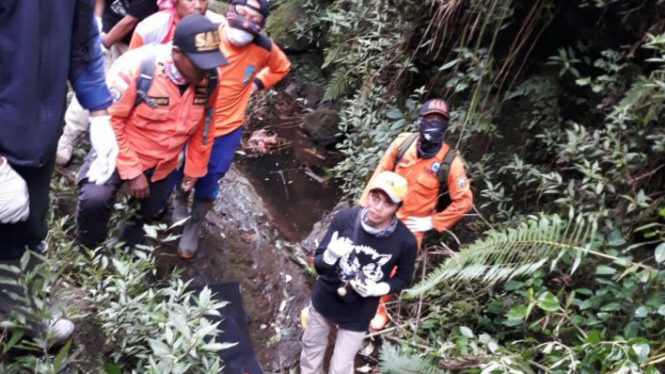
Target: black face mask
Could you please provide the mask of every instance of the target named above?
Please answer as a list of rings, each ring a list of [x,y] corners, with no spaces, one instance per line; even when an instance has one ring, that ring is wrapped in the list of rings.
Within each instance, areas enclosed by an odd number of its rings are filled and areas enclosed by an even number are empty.
[[[419,126],[420,137],[418,143],[418,154],[420,158],[430,158],[435,156],[442,147],[445,132],[447,128],[447,122],[444,122],[436,120],[430,120],[420,119]]]

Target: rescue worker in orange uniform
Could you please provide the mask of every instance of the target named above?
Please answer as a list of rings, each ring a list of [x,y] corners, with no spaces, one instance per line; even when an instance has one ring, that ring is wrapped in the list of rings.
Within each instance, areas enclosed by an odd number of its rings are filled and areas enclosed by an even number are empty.
[[[220,93],[215,104],[216,119],[214,134],[215,139],[208,169],[208,174],[197,182],[190,217],[179,243],[178,253],[181,258],[188,259],[193,257],[198,247],[201,224],[219,192],[218,181],[223,177],[230,167],[233,157],[242,137],[242,127],[250,95],[254,92],[271,87],[283,78],[290,71],[290,61],[275,43],[261,32],[268,13],[268,4],[266,0],[232,0],[225,21],[221,23],[218,30],[220,42],[220,49],[230,64],[221,67]],[[188,205],[188,192],[177,188],[173,204],[173,222],[181,221],[189,216]],[[171,185],[174,189],[183,174],[179,171]]]
[[[217,94],[217,67],[226,62],[219,48],[217,25],[201,15],[193,14],[182,19],[175,31],[173,44],[147,46],[125,53],[112,67],[107,79],[115,102],[109,109],[113,129],[120,145],[116,171],[105,184],[97,185],[89,181],[88,166],[95,156],[92,152],[79,173],[80,190],[77,210],[78,242],[90,248],[98,246],[106,237],[115,196],[122,185],[127,181],[131,196],[141,202],[140,212],[122,230],[120,240],[131,246],[141,243],[144,239],[143,226],[154,218],[167,195],[168,178],[177,167],[177,159],[185,144],[187,164],[182,189],[190,190],[197,179],[205,175],[212,145],[212,106]]]
[[[465,173],[463,162],[443,140],[449,118],[449,107],[446,101],[439,99],[433,99],[426,102],[420,112],[418,134],[403,133],[396,138],[383,156],[368,185],[372,184],[371,180],[384,171],[393,171],[408,180],[408,194],[396,216],[415,234],[420,249],[424,233],[433,229],[439,232],[449,230],[473,207],[473,197],[469,181]],[[385,307],[388,297],[383,299],[370,326],[373,330],[378,331],[383,329],[388,320]],[[440,186],[439,179],[441,168],[447,168],[446,186]],[[365,207],[369,190],[367,186],[361,198],[360,205]],[[449,204],[437,208],[440,199]],[[400,151],[404,152],[398,159]]]
[[[134,31],[129,45],[129,49],[135,49],[148,44],[164,44],[169,42],[173,39],[173,35],[175,28],[180,20],[188,14],[200,14],[205,16],[213,22],[218,23],[223,21],[223,16],[208,10],[208,0],[160,0],[158,3],[160,11],[146,18],[137,25]]]

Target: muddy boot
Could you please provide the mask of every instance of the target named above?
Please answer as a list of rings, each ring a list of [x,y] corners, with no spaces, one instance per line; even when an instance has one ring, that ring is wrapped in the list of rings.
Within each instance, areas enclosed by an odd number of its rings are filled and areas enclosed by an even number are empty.
[[[179,222],[185,219],[189,216],[188,204],[189,192],[183,192],[179,183],[175,190],[173,201],[172,223]]]
[[[191,211],[191,216],[184,230],[179,243],[178,254],[182,259],[191,259],[195,254],[198,247],[198,243],[202,225],[205,219],[207,213],[213,205],[213,201],[201,201],[194,199]]]

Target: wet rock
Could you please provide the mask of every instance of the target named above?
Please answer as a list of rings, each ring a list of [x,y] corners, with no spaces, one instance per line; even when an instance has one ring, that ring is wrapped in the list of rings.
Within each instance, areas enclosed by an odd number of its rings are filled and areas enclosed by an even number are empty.
[[[183,278],[190,280],[193,287],[204,285],[236,281],[241,282],[243,293],[243,303],[249,319],[249,329],[258,360],[266,372],[286,372],[297,365],[300,353],[300,337],[302,330],[299,321],[300,310],[308,304],[311,292],[308,278],[289,255],[290,244],[282,242],[274,224],[274,220],[251,183],[233,166],[220,183],[220,193],[215,202],[214,212],[208,213],[203,238],[196,256],[187,262],[174,258],[175,265],[184,269]]]
[[[346,209],[351,207],[350,203],[346,201],[343,201],[336,205],[331,213],[326,216],[320,221],[314,224],[312,231],[308,237],[299,243],[300,248],[309,256],[313,255],[318,245],[324,237],[335,214],[342,209]]]
[[[284,93],[289,96],[293,98],[297,96],[299,91],[298,86],[297,84],[292,82],[285,88]]]
[[[280,5],[275,11],[271,13],[266,22],[266,32],[281,49],[290,52],[301,52],[306,51],[313,47],[313,43],[306,37],[298,38],[297,34],[293,32],[295,25],[305,23],[307,19],[305,4],[307,0],[291,0]]]
[[[304,118],[304,128],[312,140],[318,144],[325,146],[331,145],[339,141],[341,137],[338,127],[340,120],[338,113],[334,109],[326,108],[322,108],[308,114]]]
[[[325,94],[325,89],[321,85],[310,83],[306,83],[301,86],[300,92],[300,96],[305,98],[304,105],[311,108],[316,108],[323,99]]]

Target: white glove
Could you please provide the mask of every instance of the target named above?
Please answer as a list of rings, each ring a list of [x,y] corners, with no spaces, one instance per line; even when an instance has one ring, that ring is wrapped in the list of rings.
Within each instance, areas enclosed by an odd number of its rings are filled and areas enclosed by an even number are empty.
[[[114,172],[116,167],[116,161],[118,153],[118,147],[115,135],[110,122],[111,116],[99,116],[95,117],[91,117],[90,138],[92,146],[96,154],[88,174],[88,179],[98,185],[103,184],[109,179]]]
[[[361,296],[365,298],[368,297],[380,297],[386,295],[390,292],[390,288],[389,284],[385,282],[381,282],[377,283],[369,279],[365,279],[364,282],[356,278],[349,282],[353,289]]]
[[[408,229],[412,232],[426,232],[434,228],[432,217],[415,217],[411,216],[406,218],[408,219],[404,222]]]
[[[4,224],[17,222],[26,220],[29,216],[30,212],[29,205],[29,195],[27,185],[23,178],[14,171],[9,164],[6,159],[2,158],[2,163],[0,166],[0,223]]]
[[[332,236],[327,248],[323,254],[323,259],[326,264],[330,265],[334,265],[337,260],[351,252],[353,250],[354,246],[350,239],[343,237],[339,238],[336,230]]]

